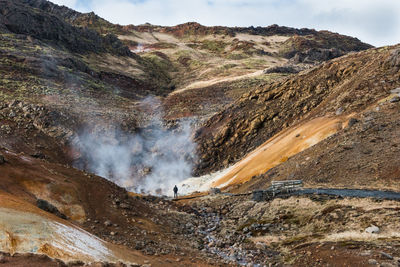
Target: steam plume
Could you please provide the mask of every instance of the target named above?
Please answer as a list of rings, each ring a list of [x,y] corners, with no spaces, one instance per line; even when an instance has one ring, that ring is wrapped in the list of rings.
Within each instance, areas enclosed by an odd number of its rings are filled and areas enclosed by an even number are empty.
[[[191,121],[187,120],[179,121],[175,127],[171,128],[167,128],[163,125],[161,117],[161,111],[154,108],[157,104],[153,98],[149,98],[142,104],[152,109],[156,113],[151,120],[148,126],[135,134],[129,134],[122,131],[117,127],[111,127],[111,129],[99,131],[91,131],[85,130],[75,141],[75,148],[80,152],[81,156],[80,160],[76,162],[77,167],[84,169],[106,178],[121,186],[126,187],[130,190],[141,193],[145,193],[171,195],[173,186],[183,180],[191,176],[192,166],[196,147],[192,139]]]

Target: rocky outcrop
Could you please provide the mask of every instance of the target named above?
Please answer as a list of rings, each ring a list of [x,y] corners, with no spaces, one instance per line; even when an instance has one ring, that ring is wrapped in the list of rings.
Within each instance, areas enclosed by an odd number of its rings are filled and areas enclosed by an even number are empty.
[[[127,29],[131,29],[142,32],[149,32],[153,31],[160,32],[171,33],[178,37],[182,37],[186,35],[199,35],[220,34],[233,36],[237,33],[244,33],[256,35],[272,36],[273,35],[310,35],[318,33],[316,30],[308,29],[304,28],[300,29],[282,26],[276,24],[265,27],[258,26],[258,27],[251,26],[249,27],[233,27],[215,26],[207,27],[209,26],[204,26],[196,22],[189,22],[170,27],[166,27],[155,25],[150,24],[136,25],[131,25],[124,27]]]
[[[343,55],[352,51],[361,51],[374,47],[370,45],[363,43],[356,38],[326,31],[320,31],[312,34],[302,36],[298,35],[294,35],[287,40],[280,49],[280,55],[291,60],[294,63],[314,63],[329,60]]]
[[[24,1],[18,1],[0,0],[0,27],[12,33],[28,35],[68,49],[74,52],[82,53],[93,52],[99,53],[104,52],[109,52],[114,54],[127,56],[131,55],[130,50],[120,42],[116,36],[109,34],[104,37],[95,31],[84,28],[75,27],[66,22],[60,17],[31,6],[24,4]]]
[[[342,56],[346,53],[336,48],[327,49],[321,48],[312,48],[302,52],[296,52],[294,56],[291,59],[292,62],[296,64],[301,63],[314,63],[326,61]]]

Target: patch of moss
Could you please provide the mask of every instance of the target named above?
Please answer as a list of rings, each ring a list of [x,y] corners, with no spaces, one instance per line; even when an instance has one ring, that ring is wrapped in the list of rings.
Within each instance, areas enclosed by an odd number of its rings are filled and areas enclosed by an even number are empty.
[[[233,60],[239,60],[251,58],[249,57],[251,56],[245,53],[228,53],[225,57],[225,58]]]
[[[224,42],[220,41],[212,40],[205,40],[201,43],[200,48],[204,50],[208,50],[215,53],[219,53],[223,52],[225,48],[228,44]]]
[[[268,66],[268,62],[267,61],[263,59],[253,58],[249,58],[249,59],[242,61],[242,63],[246,69],[260,69],[264,68]]]

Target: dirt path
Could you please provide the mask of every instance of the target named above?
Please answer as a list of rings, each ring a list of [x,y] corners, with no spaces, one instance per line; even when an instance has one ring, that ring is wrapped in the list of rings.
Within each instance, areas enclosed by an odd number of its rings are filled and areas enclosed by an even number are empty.
[[[171,92],[171,95],[178,94],[176,93],[181,93],[188,90],[193,89],[201,88],[214,85],[218,83],[227,82],[237,81],[238,80],[248,78],[259,76],[263,74],[263,70],[259,70],[254,72],[238,76],[221,77],[209,80],[202,81],[198,81],[194,82],[183,88]]]

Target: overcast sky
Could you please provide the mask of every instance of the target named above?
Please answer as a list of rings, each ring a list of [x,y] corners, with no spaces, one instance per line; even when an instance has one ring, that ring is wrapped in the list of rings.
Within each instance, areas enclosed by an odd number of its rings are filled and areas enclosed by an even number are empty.
[[[208,26],[218,25],[231,26],[266,26],[274,24],[299,28],[305,27],[320,30],[328,30],[356,37],[363,41],[376,46],[390,45],[400,43],[400,0],[51,0],[52,2],[70,7],[81,12],[88,12],[92,11],[111,22],[123,25],[130,24],[142,24],[147,22],[158,25],[175,25],[191,21],[195,21]]]

